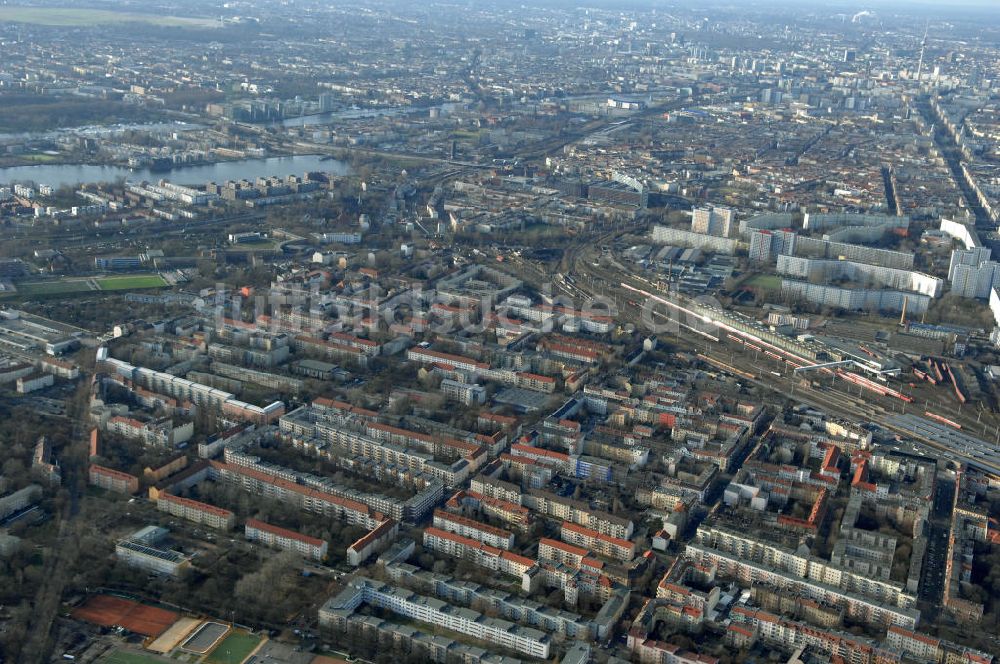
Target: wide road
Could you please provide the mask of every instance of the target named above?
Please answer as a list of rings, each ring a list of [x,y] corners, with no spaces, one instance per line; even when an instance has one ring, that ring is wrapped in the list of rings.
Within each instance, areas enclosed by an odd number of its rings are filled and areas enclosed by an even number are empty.
[[[41,664],[50,660],[53,644],[52,631],[57,619],[64,589],[76,564],[78,553],[78,543],[84,524],[78,519],[82,489],[86,481],[86,467],[67,460],[75,458],[86,459],[87,440],[83,434],[84,428],[78,424],[74,429],[71,445],[81,448],[81,455],[63,455],[63,482],[69,493],[69,499],[58,517],[58,534],[54,545],[45,555],[43,579],[32,604],[33,611],[28,624],[27,637],[23,645],[20,661],[29,664]],[[78,422],[82,422],[84,413],[75,413]]]
[[[987,213],[980,203],[962,169],[963,156],[960,149],[953,139],[941,125],[940,119],[936,115],[926,98],[918,101],[916,105],[918,110],[927,122],[936,126],[932,138],[946,161],[954,181],[962,193],[968,207],[974,214],[977,226],[991,227],[992,223]]]

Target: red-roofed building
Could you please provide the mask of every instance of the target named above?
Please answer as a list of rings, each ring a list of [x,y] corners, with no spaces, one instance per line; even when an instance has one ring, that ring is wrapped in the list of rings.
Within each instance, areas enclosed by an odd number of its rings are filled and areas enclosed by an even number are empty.
[[[424,364],[433,364],[439,362],[443,363],[464,371],[476,373],[482,373],[490,369],[489,364],[477,361],[464,357],[436,351],[427,348],[415,347],[407,350],[407,359]]]
[[[435,509],[433,517],[433,523],[434,527],[480,541],[491,546],[506,550],[512,549],[514,543],[514,536],[511,532],[485,524],[469,518],[440,509]]]
[[[367,366],[369,354],[357,347],[336,341],[329,341],[306,335],[298,335],[293,338],[292,347],[296,350],[302,352],[313,353],[325,359],[351,360],[363,368]]]
[[[139,488],[139,481],[138,477],[119,471],[94,464],[91,464],[89,468],[89,484],[114,492],[128,494],[134,494],[138,492]]]
[[[267,474],[253,468],[211,460],[211,476],[236,484],[249,492],[279,501],[292,503],[307,511],[344,519],[349,523],[371,529],[383,521],[385,516],[372,510],[363,503],[320,491],[277,476]]]
[[[567,472],[571,467],[569,454],[564,453],[537,447],[521,443],[516,443],[511,446],[511,453],[515,455],[530,458],[543,465],[548,465]]]
[[[516,384],[520,387],[537,391],[548,393],[554,392],[557,386],[556,379],[548,376],[525,372],[520,372],[516,374]]]
[[[469,560],[479,566],[492,570],[519,577],[536,564],[533,560],[483,543],[476,540],[433,527],[429,527],[424,530],[423,543],[424,547],[449,556]]]
[[[398,523],[392,519],[387,519],[346,548],[348,561],[352,566],[360,566],[370,557],[388,547],[396,538],[398,531]]]
[[[205,503],[173,495],[166,492],[159,492],[157,500],[157,508],[172,515],[214,528],[222,530],[230,530],[235,527],[236,521],[235,514],[228,510]]]
[[[269,547],[293,551],[307,558],[319,561],[325,560],[327,555],[328,542],[254,519],[248,519],[245,525],[245,535],[248,540],[262,543]]]
[[[332,332],[329,336],[330,341],[348,346],[360,350],[363,354],[371,356],[379,355],[382,347],[376,342],[349,334],[341,332]]]
[[[563,541],[592,550],[601,555],[625,562],[632,560],[635,556],[636,548],[635,543],[628,540],[618,538],[603,534],[597,531],[569,522],[563,521],[560,531],[560,536]]]
[[[471,491],[459,491],[447,502],[446,507],[449,511],[457,512],[467,508],[481,511],[484,514],[501,520],[517,529],[525,529],[529,526],[531,521],[529,509],[518,504],[498,498],[487,496]]]
[[[573,569],[578,569],[587,561],[596,561],[589,550],[563,542],[546,538],[539,539],[538,552],[538,558],[564,564]]]

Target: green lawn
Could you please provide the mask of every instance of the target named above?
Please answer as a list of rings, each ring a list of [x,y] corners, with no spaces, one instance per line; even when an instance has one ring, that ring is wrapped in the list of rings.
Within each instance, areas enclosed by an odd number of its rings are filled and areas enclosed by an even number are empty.
[[[137,289],[156,288],[167,286],[167,282],[159,275],[129,275],[123,276],[99,277],[95,278],[102,291],[131,290]]]
[[[18,295],[31,297],[36,296],[56,295],[83,292],[88,292],[92,290],[85,280],[77,279],[73,280],[57,280],[38,282],[16,283]]]
[[[37,24],[51,26],[90,26],[139,22],[162,26],[185,27],[213,27],[218,25],[216,20],[208,18],[190,18],[105,10],[14,6],[0,6],[0,23],[8,22]]]
[[[233,632],[222,641],[208,656],[204,661],[208,664],[239,664],[245,660],[261,641],[261,637],[242,632]]]
[[[25,282],[16,283],[17,293],[11,293],[6,297],[39,297],[56,296],[88,292],[95,292],[88,283],[88,279],[74,278],[45,281]],[[161,276],[154,274],[139,275],[100,276],[92,278],[101,291],[112,291],[133,290],[165,287],[169,285]]]
[[[164,660],[154,657],[142,654],[120,650],[113,650],[101,660],[101,664],[163,664]]]
[[[36,153],[36,154],[19,155],[23,159],[35,163],[50,163],[56,161],[60,158],[58,155],[53,155]]]
[[[755,287],[767,290],[780,290],[782,281],[782,277],[774,275],[758,274],[748,279],[743,284],[748,287]]]

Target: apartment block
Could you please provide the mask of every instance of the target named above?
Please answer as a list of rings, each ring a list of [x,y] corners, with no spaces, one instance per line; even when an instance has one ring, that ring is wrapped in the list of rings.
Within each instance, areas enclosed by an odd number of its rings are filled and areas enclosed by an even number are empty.
[[[245,536],[249,541],[258,542],[270,547],[294,552],[306,558],[322,562],[327,557],[328,545],[326,541],[311,537],[255,519],[248,519],[245,525]]]
[[[423,596],[404,589],[363,577],[356,577],[341,593],[327,601],[319,610],[319,621],[321,626],[343,628],[356,609],[363,604],[369,604],[415,620],[447,629],[538,659],[548,659],[550,652],[550,637],[542,631],[519,625],[497,618],[490,618],[470,609],[457,607],[435,598]]]
[[[635,557],[636,549],[635,543],[628,540],[609,536],[574,523],[563,522],[560,529],[560,537],[565,542],[589,549],[600,555],[626,562],[630,561]]]
[[[385,571],[391,581],[424,592],[431,593],[440,599],[466,606],[474,605],[489,606],[505,619],[573,639],[586,640],[604,638],[611,627],[602,620],[590,619],[563,609],[557,609],[505,590],[497,590],[449,576],[427,571],[406,563],[394,563],[386,566]]]
[[[691,232],[727,238],[731,237],[736,229],[734,221],[735,214],[733,210],[728,207],[696,207],[692,212]]]
[[[931,297],[938,297],[943,293],[944,281],[940,278],[916,271],[874,265],[848,260],[814,259],[786,255],[778,256],[776,271],[782,275],[818,282],[831,282],[837,280],[846,280],[854,282],[872,282],[882,287],[908,291]]]
[[[469,560],[478,566],[520,578],[535,565],[535,560],[485,544],[482,542],[434,527],[429,527],[424,530],[423,539],[423,547],[451,557]]]
[[[905,302],[907,311],[915,314],[927,312],[932,298],[916,293],[893,290],[850,288],[821,284],[817,284],[791,279],[782,279],[781,292],[789,296],[800,298],[810,303],[852,311],[886,312],[901,312]]]
[[[433,517],[433,525],[437,528],[482,542],[488,545],[509,551],[514,545],[514,536],[511,532],[498,528],[493,527],[470,518],[450,513],[441,509],[435,509]]]
[[[587,527],[600,533],[614,537],[624,539],[630,538],[633,533],[634,525],[631,520],[593,509],[586,503],[568,498],[565,498],[544,490],[532,489],[527,492],[524,497],[524,505],[529,508],[541,514]]]
[[[233,512],[216,506],[164,492],[160,492],[157,499],[157,508],[174,516],[186,519],[195,523],[226,531],[233,529],[236,524],[236,518]]]
[[[118,493],[133,494],[137,493],[139,489],[139,478],[123,472],[93,464],[89,466],[89,483],[100,488]]]
[[[531,521],[530,510],[518,504],[487,496],[471,491],[459,491],[447,501],[446,507],[450,512],[459,513],[467,510],[480,511],[484,514],[498,519],[516,529],[523,530],[529,526]]]
[[[761,610],[757,610],[749,607],[737,606],[731,612],[733,624],[746,630],[766,643],[777,645],[786,649],[806,648],[829,657],[858,664],[894,664],[902,661],[900,654],[869,639],[848,634],[820,628],[798,621],[786,619]]]
[[[367,559],[389,547],[396,539],[399,526],[397,521],[388,518],[379,524],[348,547],[346,553],[349,564],[356,567],[362,565]]]
[[[447,397],[466,405],[479,404],[483,404],[486,399],[486,392],[484,387],[478,384],[470,383],[449,379],[444,379],[441,383],[440,388],[441,392]]]
[[[177,577],[192,566],[189,557],[180,552],[158,547],[157,543],[167,534],[164,529],[153,527],[147,527],[135,533],[130,537],[116,542],[115,555],[116,559],[122,564],[153,573]]]
[[[711,235],[680,229],[657,225],[653,227],[651,239],[654,243],[685,247],[694,247],[716,253],[731,255],[735,254],[738,244],[737,239]]]
[[[686,555],[695,562],[704,566],[717,566],[720,576],[737,579],[743,586],[757,584],[770,586],[782,592],[791,593],[836,607],[843,607],[848,617],[874,625],[886,627],[896,625],[909,629],[915,628],[921,613],[913,607],[912,596],[905,595],[897,589],[898,603],[891,603],[891,592],[881,593],[886,596],[880,599],[876,590],[882,582],[859,583],[860,588],[849,590],[829,582],[838,580],[839,574],[835,569],[827,576],[818,571],[809,576],[808,565],[802,560],[802,567],[789,569],[757,561],[748,553],[732,553],[692,543],[686,547]],[[863,594],[861,588],[867,589],[871,594]]]
[[[212,461],[210,464],[213,477],[235,484],[247,491],[267,498],[296,505],[304,510],[342,519],[354,525],[372,528],[381,521],[380,516],[363,503],[341,497],[302,485],[294,481],[269,474],[257,469],[226,463]]]
[[[193,434],[194,428],[193,421],[175,427],[172,420],[168,418],[156,421],[146,422],[123,416],[114,416],[109,419],[106,426],[107,431],[131,440],[136,440],[147,446],[171,448],[188,441]]]
[[[0,496],[0,520],[28,507],[41,499],[42,493],[42,487],[34,484],[4,496]]]
[[[764,230],[751,230],[749,243],[748,256],[750,261],[759,263],[768,262],[781,255],[794,254],[797,235],[793,231],[779,230]]]

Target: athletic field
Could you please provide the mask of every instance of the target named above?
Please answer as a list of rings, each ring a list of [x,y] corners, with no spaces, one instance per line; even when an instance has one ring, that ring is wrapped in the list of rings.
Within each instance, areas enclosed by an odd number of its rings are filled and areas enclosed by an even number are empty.
[[[239,664],[245,660],[261,641],[260,637],[243,632],[231,632],[209,655],[204,661],[208,664]]]
[[[137,653],[121,650],[113,650],[100,660],[100,664],[164,664],[165,660],[155,657]]]
[[[65,278],[39,281],[15,282],[17,293],[8,293],[7,297],[44,298],[96,291],[126,291],[166,287],[170,285],[159,275],[153,274],[121,275]]]

